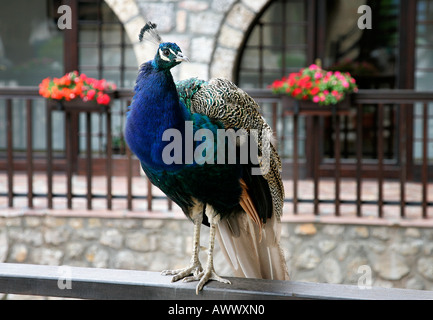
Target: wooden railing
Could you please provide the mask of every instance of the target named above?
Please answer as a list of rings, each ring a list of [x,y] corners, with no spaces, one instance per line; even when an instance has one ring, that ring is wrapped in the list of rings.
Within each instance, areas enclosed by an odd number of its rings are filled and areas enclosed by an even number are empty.
[[[382,300],[433,300],[433,291],[427,291],[403,289],[330,284],[304,282],[230,278],[230,285],[212,281],[206,284],[203,290],[196,295],[196,282],[185,283],[181,282],[172,283],[170,277],[162,276],[156,272],[74,267],[0,263],[0,293],[61,297],[87,299],[134,300],[263,300],[276,299],[280,300],[305,299]]]
[[[428,130],[429,112],[429,103],[433,102],[433,93],[407,90],[364,90],[352,95],[352,103],[350,120],[358,124],[353,129],[343,127],[338,123],[340,117],[332,117],[331,133],[328,140],[333,140],[328,159],[324,159],[322,145],[323,133],[317,124],[324,121],[324,117],[314,117],[307,138],[299,136],[299,122],[302,117],[307,122],[308,117],[286,112],[286,106],[280,96],[273,95],[269,90],[246,90],[249,94],[261,104],[271,125],[275,130],[278,146],[284,156],[283,176],[291,181],[293,191],[286,195],[286,202],[292,203],[295,215],[298,211],[298,206],[307,203],[313,204],[312,213],[319,215],[321,204],[333,204],[335,216],[340,215],[341,205],[354,205],[357,217],[363,216],[363,205],[377,205],[378,218],[384,217],[384,206],[393,206],[398,208],[400,217],[405,218],[408,207],[418,207],[421,211],[419,218],[431,218],[428,213],[428,208],[433,206],[433,200],[428,197],[429,180],[429,160],[433,155],[428,155],[428,146],[430,139]],[[122,156],[112,157],[110,145],[111,127],[110,108],[104,110],[107,130],[97,134],[108,141],[102,153],[95,157],[89,147],[91,124],[87,115],[86,129],[84,133],[87,146],[82,158],[77,159],[67,139],[64,156],[53,156],[51,118],[52,108],[46,106],[45,113],[46,149],[37,152],[32,145],[35,122],[34,102],[44,103],[36,87],[20,87],[16,88],[0,88],[0,112],[4,110],[5,118],[0,120],[0,138],[3,134],[6,142],[5,149],[0,150],[0,174],[6,174],[7,184],[6,192],[0,191],[0,197],[6,197],[8,206],[13,208],[15,197],[27,197],[27,204],[31,209],[35,197],[43,197],[48,199],[48,208],[54,208],[52,198],[67,198],[67,208],[73,209],[72,198],[86,198],[87,208],[92,210],[92,201],[96,198],[105,198],[107,210],[111,208],[113,199],[122,198],[127,200],[125,209],[133,210],[133,199],[147,200],[149,210],[152,210],[152,201],[163,197],[153,195],[150,183],[146,195],[138,195],[133,193],[132,182],[133,176],[138,174],[138,162],[126,147]],[[24,104],[25,111],[22,120],[26,122],[26,150],[15,150],[13,144],[13,111],[17,103]],[[374,149],[370,160],[363,157],[363,134],[367,130],[361,125],[365,106],[373,108],[376,118],[374,125],[368,129],[374,133]],[[418,164],[412,159],[414,144],[414,116],[413,107],[416,103],[420,104],[421,115],[417,121],[422,125],[422,135],[416,142],[421,146],[422,156]],[[87,189],[84,194],[74,194],[72,190],[73,176],[79,172],[71,161],[74,155],[86,177]],[[112,176],[119,173],[119,163],[123,163],[126,180],[126,195],[117,195],[112,192]],[[92,184],[95,168],[104,167],[101,171],[106,177],[106,193],[95,195],[92,190]],[[324,199],[320,194],[319,185],[323,176],[334,178],[334,199]],[[341,182],[343,178],[352,178],[356,184],[356,191],[351,200],[341,197]],[[365,199],[362,193],[362,184],[366,181],[377,181],[378,196],[377,200]],[[66,176],[67,189],[65,193],[60,193],[53,189],[52,177],[54,172],[63,172]],[[384,187],[389,178],[399,182],[399,198],[390,200],[384,195]],[[14,192],[14,175],[18,172],[25,172],[27,179],[27,193]],[[298,183],[303,180],[304,176],[312,178],[314,187],[311,198],[299,193]],[[34,189],[33,177],[36,171],[46,173],[47,193]],[[121,101],[125,107],[120,116],[125,117],[126,107],[132,99],[133,93],[129,90],[117,90],[115,97],[116,101]],[[407,187],[408,181],[416,181],[420,184],[421,200],[414,200],[408,197]],[[345,139],[350,136],[355,137],[353,158],[345,158],[341,156],[345,146]],[[385,114],[392,114],[395,120],[392,127],[384,122]],[[305,140],[304,156],[301,160],[299,142],[301,138]],[[283,154],[287,144],[292,144],[292,153],[288,156]],[[392,132],[393,138],[384,143],[384,132]],[[388,159],[387,154],[390,148],[390,143],[394,145],[392,159]],[[285,125],[292,124],[291,134],[287,135]],[[342,145],[340,139],[331,138],[343,135]],[[70,129],[67,125],[66,133],[71,134]],[[168,209],[173,205],[167,201]],[[72,135],[79,133],[72,130]],[[94,164],[97,159],[98,165]]]

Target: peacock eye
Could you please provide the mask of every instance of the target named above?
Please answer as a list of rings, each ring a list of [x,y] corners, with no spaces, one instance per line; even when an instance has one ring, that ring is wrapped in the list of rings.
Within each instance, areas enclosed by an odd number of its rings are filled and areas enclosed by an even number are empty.
[[[168,49],[164,49],[163,52],[164,55],[168,57],[170,55],[170,51]]]

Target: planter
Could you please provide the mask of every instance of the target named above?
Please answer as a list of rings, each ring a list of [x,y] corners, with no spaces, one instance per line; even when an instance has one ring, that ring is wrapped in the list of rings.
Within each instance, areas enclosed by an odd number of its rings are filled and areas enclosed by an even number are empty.
[[[95,101],[91,101],[85,102],[81,98],[77,98],[70,101],[47,99],[48,104],[51,108],[51,110],[55,110],[69,112],[94,112],[103,113],[107,112],[110,108],[110,104],[106,105],[99,104]],[[113,96],[114,95],[109,94],[112,102]]]
[[[335,105],[329,105],[325,106],[317,104],[312,101],[299,100],[292,97],[286,95],[282,95],[282,102],[284,110],[289,114],[305,115],[318,116],[331,116],[333,113],[341,115],[345,115],[349,114],[350,109],[351,105],[351,95],[346,95],[345,99],[339,103]]]

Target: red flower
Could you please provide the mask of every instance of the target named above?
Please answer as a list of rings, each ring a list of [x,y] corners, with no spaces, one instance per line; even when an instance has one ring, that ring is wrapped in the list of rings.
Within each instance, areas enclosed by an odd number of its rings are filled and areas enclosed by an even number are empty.
[[[116,87],[113,83],[109,83],[104,79],[99,80],[88,77],[84,74],[80,74],[76,71],[73,71],[60,78],[53,78],[52,80],[49,78],[43,79],[39,86],[39,93],[42,97],[60,100],[62,99],[69,101],[79,97],[85,101],[97,100],[98,103],[103,104],[109,104],[111,98],[103,92],[108,89],[114,90]]]
[[[322,105],[334,104],[339,102],[345,97],[345,93],[357,92],[356,81],[348,73],[336,72],[329,72],[322,69],[316,65],[311,65],[310,67],[302,69],[298,72],[292,73],[286,78],[275,80],[270,87],[274,93],[281,94],[287,94],[297,99],[311,100]]]
[[[310,94],[314,96],[318,94],[320,91],[319,87],[313,87],[315,88],[311,89]]]
[[[303,91],[299,88],[297,88],[293,90],[292,95],[294,97],[295,97],[301,94],[302,92]]]
[[[102,94],[100,93],[97,98],[97,103],[105,105],[108,105],[110,101],[110,97],[106,94]]]
[[[87,95],[86,95],[88,99],[89,100],[93,100],[96,93],[97,92],[93,89],[87,91]]]

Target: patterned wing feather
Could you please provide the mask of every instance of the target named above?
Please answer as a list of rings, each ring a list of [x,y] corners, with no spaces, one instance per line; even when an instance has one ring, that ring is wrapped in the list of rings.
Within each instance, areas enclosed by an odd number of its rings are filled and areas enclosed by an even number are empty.
[[[263,172],[263,176],[268,182],[274,206],[274,212],[278,218],[282,215],[282,211],[284,198],[284,190],[281,178],[281,161],[279,156],[271,141],[273,135],[270,127],[261,115],[259,105],[244,91],[228,80],[217,78],[211,80],[207,83],[201,83],[198,90],[192,95],[189,107],[191,112],[204,114],[211,118],[219,121],[223,123],[225,128],[245,129],[248,133],[252,128],[258,131],[257,143],[259,150],[259,162]]]
[[[191,99],[196,92],[200,90],[202,86],[206,84],[206,81],[198,79],[199,78],[191,78],[189,79],[183,80],[176,82],[176,88],[178,92],[179,96],[179,99],[184,103],[187,108],[191,111]]]

